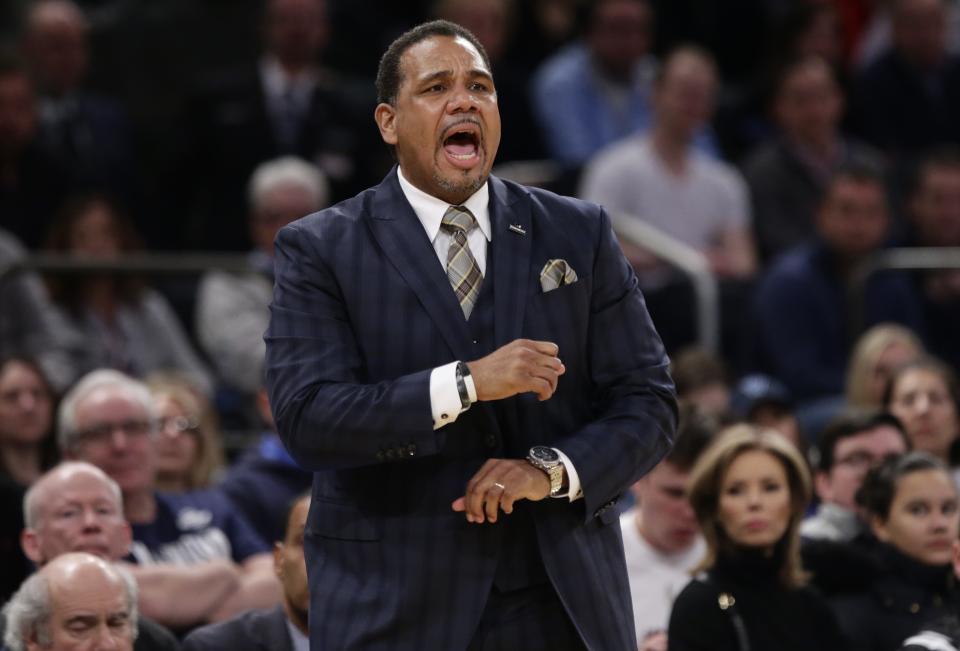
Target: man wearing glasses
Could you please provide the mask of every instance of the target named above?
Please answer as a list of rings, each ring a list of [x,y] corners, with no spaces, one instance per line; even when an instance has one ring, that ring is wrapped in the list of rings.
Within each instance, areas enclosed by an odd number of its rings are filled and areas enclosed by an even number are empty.
[[[58,442],[64,458],[89,462],[102,470],[118,484],[122,492],[125,516],[132,526],[133,540],[129,553],[134,562],[144,565],[157,563],[187,566],[218,560],[235,563],[241,572],[241,587],[224,604],[224,611],[237,612],[241,609],[272,606],[279,602],[279,588],[273,574],[273,563],[269,548],[220,492],[207,490],[175,494],[157,492],[155,488],[156,464],[155,439],[159,429],[150,392],[144,384],[114,370],[97,370],[82,378],[64,397],[59,410]]]

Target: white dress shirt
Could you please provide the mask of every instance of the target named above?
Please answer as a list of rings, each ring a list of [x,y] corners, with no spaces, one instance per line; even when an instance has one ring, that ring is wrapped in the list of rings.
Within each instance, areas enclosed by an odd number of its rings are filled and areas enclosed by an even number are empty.
[[[446,269],[447,252],[453,239],[452,234],[441,228],[442,219],[450,204],[428,194],[413,185],[404,177],[402,170],[398,168],[398,179],[403,193],[426,231],[428,239],[432,242],[440,264]],[[435,430],[451,423],[464,411],[457,386],[455,370],[457,361],[433,369],[430,379],[431,408]],[[486,183],[461,205],[471,211],[479,226],[471,230],[467,235],[468,246],[476,261],[481,273],[485,275],[487,247],[492,235],[492,230],[489,211],[489,186]],[[561,451],[554,448],[560,457],[567,473],[569,489],[568,493],[556,497],[568,497],[572,501],[583,496],[578,475],[568,457]],[[471,377],[466,383],[471,403],[475,402],[478,397]]]

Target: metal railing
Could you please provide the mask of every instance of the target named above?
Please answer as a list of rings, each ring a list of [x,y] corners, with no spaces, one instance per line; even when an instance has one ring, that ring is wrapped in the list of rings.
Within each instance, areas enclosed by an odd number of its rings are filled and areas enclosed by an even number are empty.
[[[720,304],[718,283],[710,268],[708,260],[701,252],[635,216],[620,212],[611,212],[610,216],[614,228],[620,238],[628,243],[649,251],[688,278],[694,290],[697,340],[698,345],[708,351],[716,353],[719,349],[720,329]],[[550,188],[562,174],[561,168],[553,161],[516,161],[497,166],[494,173],[498,176],[526,185]]]
[[[848,321],[852,341],[864,330],[865,316],[865,299],[866,285],[874,274],[889,270],[909,271],[914,270],[960,269],[960,247],[905,247],[881,250],[873,254],[855,269],[847,286],[848,308]]]

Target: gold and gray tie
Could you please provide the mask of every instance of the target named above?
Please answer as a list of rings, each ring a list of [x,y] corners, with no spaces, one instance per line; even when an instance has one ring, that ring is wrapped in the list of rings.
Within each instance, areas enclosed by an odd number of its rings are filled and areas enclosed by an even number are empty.
[[[483,278],[479,267],[468,246],[467,235],[477,224],[476,219],[468,209],[462,206],[451,206],[445,213],[440,226],[452,235],[453,239],[448,250],[447,261],[447,276],[464,313],[465,318],[469,318],[478,297]]]

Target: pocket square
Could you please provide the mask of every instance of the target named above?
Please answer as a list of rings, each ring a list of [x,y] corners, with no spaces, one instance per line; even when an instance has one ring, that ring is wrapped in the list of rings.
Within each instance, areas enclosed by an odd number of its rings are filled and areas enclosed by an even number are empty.
[[[563,259],[551,259],[546,262],[540,274],[540,280],[542,291],[545,293],[556,289],[562,286],[575,283],[578,279],[577,275],[573,268]]]

